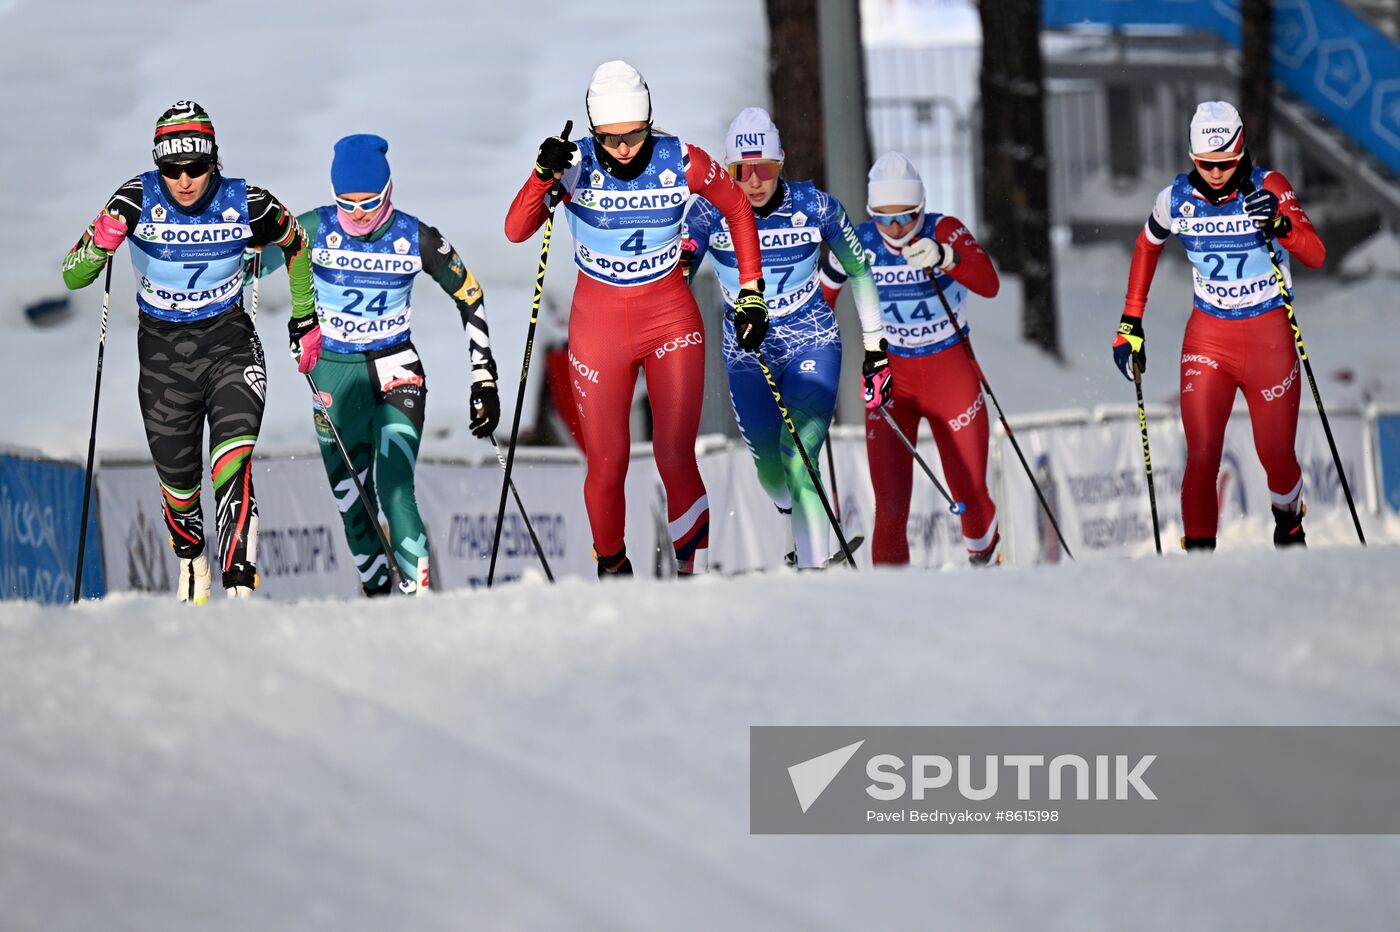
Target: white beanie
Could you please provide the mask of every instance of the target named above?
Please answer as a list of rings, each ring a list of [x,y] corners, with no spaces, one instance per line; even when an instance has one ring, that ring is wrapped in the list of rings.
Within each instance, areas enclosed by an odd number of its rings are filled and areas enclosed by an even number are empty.
[[[1225,101],[1207,101],[1199,104],[1190,122],[1190,152],[1194,155],[1214,153],[1230,153],[1238,155],[1244,149],[1244,135],[1241,117],[1235,107]]]
[[[586,95],[586,106],[591,126],[595,127],[612,124],[651,120],[651,105],[648,87],[639,72],[625,61],[613,60],[602,64],[595,71]]]
[[[896,151],[880,156],[868,174],[868,207],[873,213],[875,208],[908,205],[923,207],[925,198],[924,186],[918,172],[908,158]]]
[[[779,132],[768,112],[762,108],[750,107],[740,112],[729,126],[726,136],[725,162],[731,164],[748,159],[782,162],[784,158]]]

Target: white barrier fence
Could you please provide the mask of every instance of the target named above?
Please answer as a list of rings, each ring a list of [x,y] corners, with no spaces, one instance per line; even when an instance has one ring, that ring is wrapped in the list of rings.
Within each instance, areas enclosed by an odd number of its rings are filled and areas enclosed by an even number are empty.
[[[1077,559],[1129,557],[1153,552],[1152,533],[1135,410],[1017,419],[1012,427]],[[262,595],[275,598],[350,595],[359,584],[319,456],[309,456],[255,459],[255,481],[259,503],[258,563]],[[417,469],[417,492],[429,539],[435,583],[440,588],[476,587],[486,579],[502,472],[498,463],[427,461]],[[710,546],[711,568],[725,574],[777,568],[790,545],[784,521],[760,488],[746,447],[736,442],[702,438],[699,459],[711,506]],[[98,478],[108,590],[169,591],[177,569],[163,527],[159,489],[151,463],[105,462]],[[570,452],[521,449],[514,478],[555,576],[593,576],[591,537],[583,502],[584,463]],[[996,430],[988,477],[998,508],[1007,561],[1014,564],[1058,562],[1064,555],[1005,434]],[[1272,528],[1266,479],[1254,453],[1247,415],[1231,418],[1219,480],[1221,544],[1267,541]],[[664,491],[647,446],[636,447],[626,486],[628,550],[639,575],[668,576],[673,573]],[[1346,541],[1352,526],[1318,418],[1304,412],[1297,447],[1303,467],[1310,539]],[[960,524],[931,485],[916,471],[907,532],[913,566],[959,565],[965,561]],[[839,428],[832,439],[840,517],[848,535],[873,533],[874,501],[861,428]],[[1181,533],[1179,495],[1185,446],[1179,419],[1164,413],[1149,420],[1164,551],[1175,551]],[[1379,500],[1371,418],[1354,410],[1331,414],[1332,427],[1364,522],[1376,513]],[[497,569],[498,582],[540,572],[538,559],[513,500],[509,501]],[[918,448],[941,477],[936,448],[925,431]],[[206,530],[213,538],[212,515],[206,508]],[[214,501],[206,480],[205,503]],[[869,564],[868,547],[857,562]]]

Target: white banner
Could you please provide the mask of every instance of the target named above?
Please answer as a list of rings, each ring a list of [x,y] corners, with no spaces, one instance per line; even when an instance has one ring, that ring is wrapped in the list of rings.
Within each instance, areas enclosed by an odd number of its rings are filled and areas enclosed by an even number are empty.
[[[1015,433],[1077,559],[1145,555],[1154,552],[1138,425],[1132,416],[1090,421],[1087,416],[1021,426]],[[258,564],[262,597],[350,596],[358,591],[358,581],[319,456],[254,460],[259,506]],[[495,461],[477,465],[427,461],[417,471],[418,502],[428,533],[435,587],[445,589],[485,584],[503,473]],[[748,450],[739,441],[712,443],[698,459],[710,500],[710,569],[723,574],[779,569],[791,544],[787,522],[762,490]],[[104,464],[97,478],[109,590],[173,591],[177,567],[163,522],[159,486],[151,464]],[[555,576],[593,577],[592,534],[583,500],[584,463],[555,452],[521,451],[514,478]],[[1014,452],[999,429],[988,470],[1008,563],[1057,563],[1064,555]],[[1220,544],[1267,542],[1273,527],[1266,479],[1255,455],[1248,417],[1240,414],[1230,420],[1217,488],[1221,505]],[[626,543],[637,576],[665,578],[675,574],[664,488],[646,446],[634,450],[626,482]],[[1296,444],[1303,471],[1310,540],[1350,541],[1351,521],[1319,418],[1305,411]],[[966,565],[960,519],[915,465],[907,535],[911,566],[931,567]],[[843,427],[832,439],[839,516],[848,537],[873,535],[875,507],[863,432]],[[1178,417],[1166,414],[1149,420],[1163,551],[1178,551],[1181,532],[1179,500],[1186,445]],[[1378,494],[1367,445],[1368,420],[1353,412],[1338,412],[1330,420],[1364,523],[1373,513]],[[513,497],[509,498],[496,573],[498,583],[543,572]],[[925,431],[916,446],[943,482],[937,447]],[[856,556],[862,569],[872,565],[874,544],[869,540]],[[829,492],[834,488],[824,453],[817,462]],[[211,509],[206,509],[206,534],[215,540]],[[206,480],[203,502],[213,500]]]
[[[1155,552],[1140,435],[1135,417],[1116,417],[1078,424],[1060,423],[1015,428],[1015,433],[1075,556],[1081,560],[1109,556],[1141,556]],[[1249,418],[1238,413],[1228,423],[1217,486],[1220,509],[1218,536],[1221,545],[1271,540],[1273,524],[1267,479],[1254,450]],[[1058,562],[1062,557],[1057,539],[1007,438],[999,433],[1002,486],[1002,534],[1008,542],[1008,561],[1020,563]],[[1352,525],[1320,419],[1306,409],[1300,419],[1296,448],[1303,473],[1303,497],[1308,507],[1308,530],[1330,537]],[[1178,552],[1181,534],[1180,490],[1185,461],[1185,438],[1178,415],[1149,418],[1153,476],[1164,552]],[[1365,448],[1366,420],[1354,412],[1329,414],[1336,443],[1363,518],[1375,494]]]

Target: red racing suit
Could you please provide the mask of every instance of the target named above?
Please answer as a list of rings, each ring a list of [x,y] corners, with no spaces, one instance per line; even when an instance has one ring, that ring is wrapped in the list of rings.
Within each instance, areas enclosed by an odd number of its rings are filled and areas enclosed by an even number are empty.
[[[1226,425],[1238,390],[1243,392],[1250,414],[1255,448],[1266,474],[1274,507],[1293,508],[1302,493],[1302,473],[1294,450],[1300,398],[1300,359],[1263,235],[1244,212],[1238,190],[1214,203],[1194,188],[1188,175],[1181,175],[1159,194],[1152,213],[1136,241],[1130,269],[1124,315],[1142,317],[1160,253],[1169,234],[1179,235],[1195,268],[1193,310],[1185,332],[1180,359],[1180,399],[1187,454],[1181,489],[1183,528],[1188,538],[1215,538],[1219,511],[1217,483]],[[1291,283],[1287,259],[1291,255],[1312,269],[1322,266],[1326,249],[1284,175],[1244,163],[1239,170],[1251,170],[1252,183],[1274,193],[1291,229],[1277,240],[1287,252],[1280,255],[1284,280]]]
[[[667,497],[668,523],[680,572],[701,573],[708,567],[709,504],[694,453],[704,391],[705,335],[699,311],[679,266],[680,218],[689,195],[700,195],[716,206],[728,221],[744,282],[761,276],[759,245],[751,207],[725,170],[702,150],[669,137],[653,135],[628,167],[631,180],[620,180],[596,153],[591,136],[579,141],[581,160],[563,179],[579,271],[573,298],[569,328],[569,360],[587,467],[584,492],[596,553],[603,557],[623,550],[625,521],[624,485],[630,456],[629,416],[639,369],[645,372],[653,420],[653,454]],[[512,242],[524,242],[544,223],[548,210],[544,196],[553,182],[532,174],[515,197],[505,220],[505,233]],[[645,248],[654,268],[642,282],[616,281],[597,269],[601,261],[615,261],[584,241],[612,243],[614,252]],[[685,189],[678,211],[669,207],[683,181]],[[674,162],[678,170],[651,170]]]
[[[894,393],[886,408],[909,440],[916,443],[919,423],[927,418],[951,495],[967,505],[960,522],[968,553],[985,552],[997,542],[997,513],[986,483],[989,439],[989,415],[981,388],[979,368],[957,337],[925,270],[908,267],[899,248],[882,239],[874,223],[868,220],[856,230],[869,255],[882,309]],[[910,560],[907,533],[914,461],[877,409],[866,414],[867,453],[876,503],[871,562],[886,565],[907,565]],[[962,222],[951,215],[928,214],[920,234],[952,247],[959,259],[947,272],[937,272],[939,284],[953,309],[957,328],[967,334],[963,310],[967,291],[993,298],[999,290],[999,278],[989,256]],[[835,301],[845,275],[830,261],[823,268],[823,290],[829,304]]]

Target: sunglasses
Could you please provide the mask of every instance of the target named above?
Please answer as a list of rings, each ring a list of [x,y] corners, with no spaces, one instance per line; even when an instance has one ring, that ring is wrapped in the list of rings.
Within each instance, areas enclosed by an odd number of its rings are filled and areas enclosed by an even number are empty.
[[[1192,159],[1200,172],[1204,173],[1213,169],[1217,169],[1221,171],[1228,171],[1234,169],[1241,161],[1240,157],[1224,160],[1208,160]]]
[[[182,174],[194,179],[202,177],[211,171],[214,163],[204,160],[199,161],[172,163],[162,163],[158,165],[159,173],[168,180],[177,180]]]
[[[894,214],[883,214],[871,212],[871,219],[879,226],[890,226],[906,224],[918,217],[919,211],[916,210]]]
[[[778,177],[781,171],[781,166],[778,162],[762,160],[736,162],[729,165],[728,170],[734,180],[741,183],[746,181],[751,177],[755,177],[764,182],[770,181]]]
[[[593,137],[597,143],[607,148],[616,148],[625,143],[630,149],[638,146],[644,141],[651,130],[650,123],[646,126],[626,133],[617,134],[592,132]]]
[[[359,201],[353,201],[334,195],[334,200],[338,207],[348,213],[353,213],[358,209],[370,214],[378,209],[384,202],[387,196],[392,181],[388,181],[380,193],[367,199]]]

